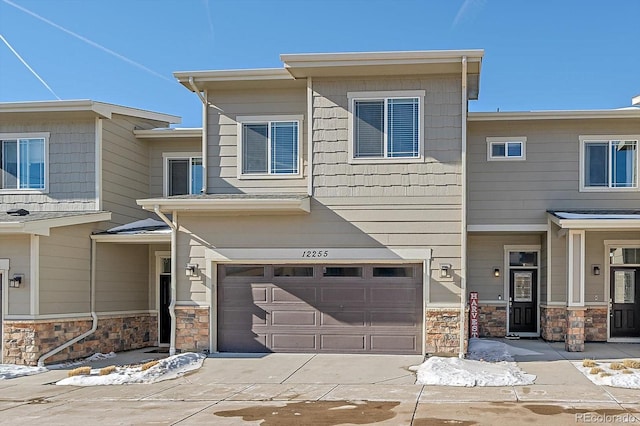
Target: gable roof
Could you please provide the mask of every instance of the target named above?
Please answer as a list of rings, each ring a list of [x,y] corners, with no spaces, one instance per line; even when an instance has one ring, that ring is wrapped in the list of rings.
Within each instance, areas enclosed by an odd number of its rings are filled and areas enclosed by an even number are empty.
[[[22,116],[32,114],[36,114],[40,115],[44,114],[62,117],[73,115],[75,118],[79,115],[94,116],[111,119],[113,114],[117,114],[162,122],[170,124],[176,124],[181,122],[181,118],[177,116],[145,110],[90,100],[57,100],[53,101],[0,102],[0,121],[12,119],[18,115]]]

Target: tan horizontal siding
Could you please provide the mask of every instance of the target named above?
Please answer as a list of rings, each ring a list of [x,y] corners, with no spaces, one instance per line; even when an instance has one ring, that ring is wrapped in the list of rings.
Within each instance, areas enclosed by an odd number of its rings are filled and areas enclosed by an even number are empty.
[[[505,122],[493,123],[469,122],[469,160],[468,183],[469,205],[469,224],[533,223],[546,224],[546,210],[615,208],[620,209],[637,209],[638,191],[628,192],[614,191],[592,192],[580,192],[580,148],[579,135],[640,135],[640,124],[635,120],[564,120]],[[499,136],[526,136],[526,161],[487,161],[487,147],[486,138]]]
[[[30,313],[30,292],[32,288],[32,278],[30,272],[30,235],[2,235],[0,238],[0,258],[9,260],[9,266],[10,270],[6,271],[11,278],[15,274],[24,274],[24,284],[17,288],[7,288],[8,294],[4,292],[3,297],[7,298],[9,310],[5,314],[17,315]]]

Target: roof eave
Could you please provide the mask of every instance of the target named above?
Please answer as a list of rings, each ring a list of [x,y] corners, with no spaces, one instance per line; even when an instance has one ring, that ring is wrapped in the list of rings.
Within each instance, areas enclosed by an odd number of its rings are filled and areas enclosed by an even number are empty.
[[[502,112],[470,112],[468,115],[468,120],[473,122],[490,121],[510,121],[533,120],[558,120],[581,119],[619,119],[640,118],[640,110],[627,109],[625,110],[592,110],[538,111]]]
[[[146,210],[152,211],[157,207],[161,212],[182,211],[194,211],[228,213],[263,213],[267,212],[284,213],[310,213],[310,201],[309,197],[295,199],[284,198],[252,199],[173,199],[167,198],[145,199],[137,200],[137,204]]]

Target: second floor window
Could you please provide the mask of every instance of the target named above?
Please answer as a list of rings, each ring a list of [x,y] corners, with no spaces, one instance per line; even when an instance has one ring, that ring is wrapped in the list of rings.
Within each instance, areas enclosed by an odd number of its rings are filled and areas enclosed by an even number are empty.
[[[356,162],[360,161],[397,159],[403,161],[407,159],[419,159],[422,155],[421,149],[422,143],[422,122],[421,115],[424,91],[413,91],[409,92],[355,92],[347,94],[350,100],[351,126],[350,134],[351,142],[351,158]]]
[[[638,157],[637,140],[593,139],[583,139],[582,175],[581,181],[583,189],[638,189]]]
[[[487,140],[488,147],[487,158],[488,161],[504,160],[525,160],[526,157],[525,152],[525,147],[526,137],[488,137]]]
[[[37,190],[41,191],[46,190],[47,145],[46,137],[18,137],[14,138],[6,137],[2,137],[0,141],[0,163],[2,168],[1,185],[1,190]]]
[[[200,194],[203,186],[202,157],[198,156],[187,156],[183,157],[166,157],[166,196]]]
[[[264,117],[261,121],[260,117],[238,117],[239,127],[240,162],[239,167],[241,172],[239,176],[290,176],[299,174],[299,133],[300,129],[299,120],[288,120],[284,117],[271,119]]]

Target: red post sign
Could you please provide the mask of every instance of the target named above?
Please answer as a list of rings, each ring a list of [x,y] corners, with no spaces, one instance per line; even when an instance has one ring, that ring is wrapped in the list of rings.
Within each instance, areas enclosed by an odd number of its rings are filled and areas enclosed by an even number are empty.
[[[478,292],[470,292],[469,296],[470,312],[470,337],[475,338],[479,337],[479,319],[478,296]]]

